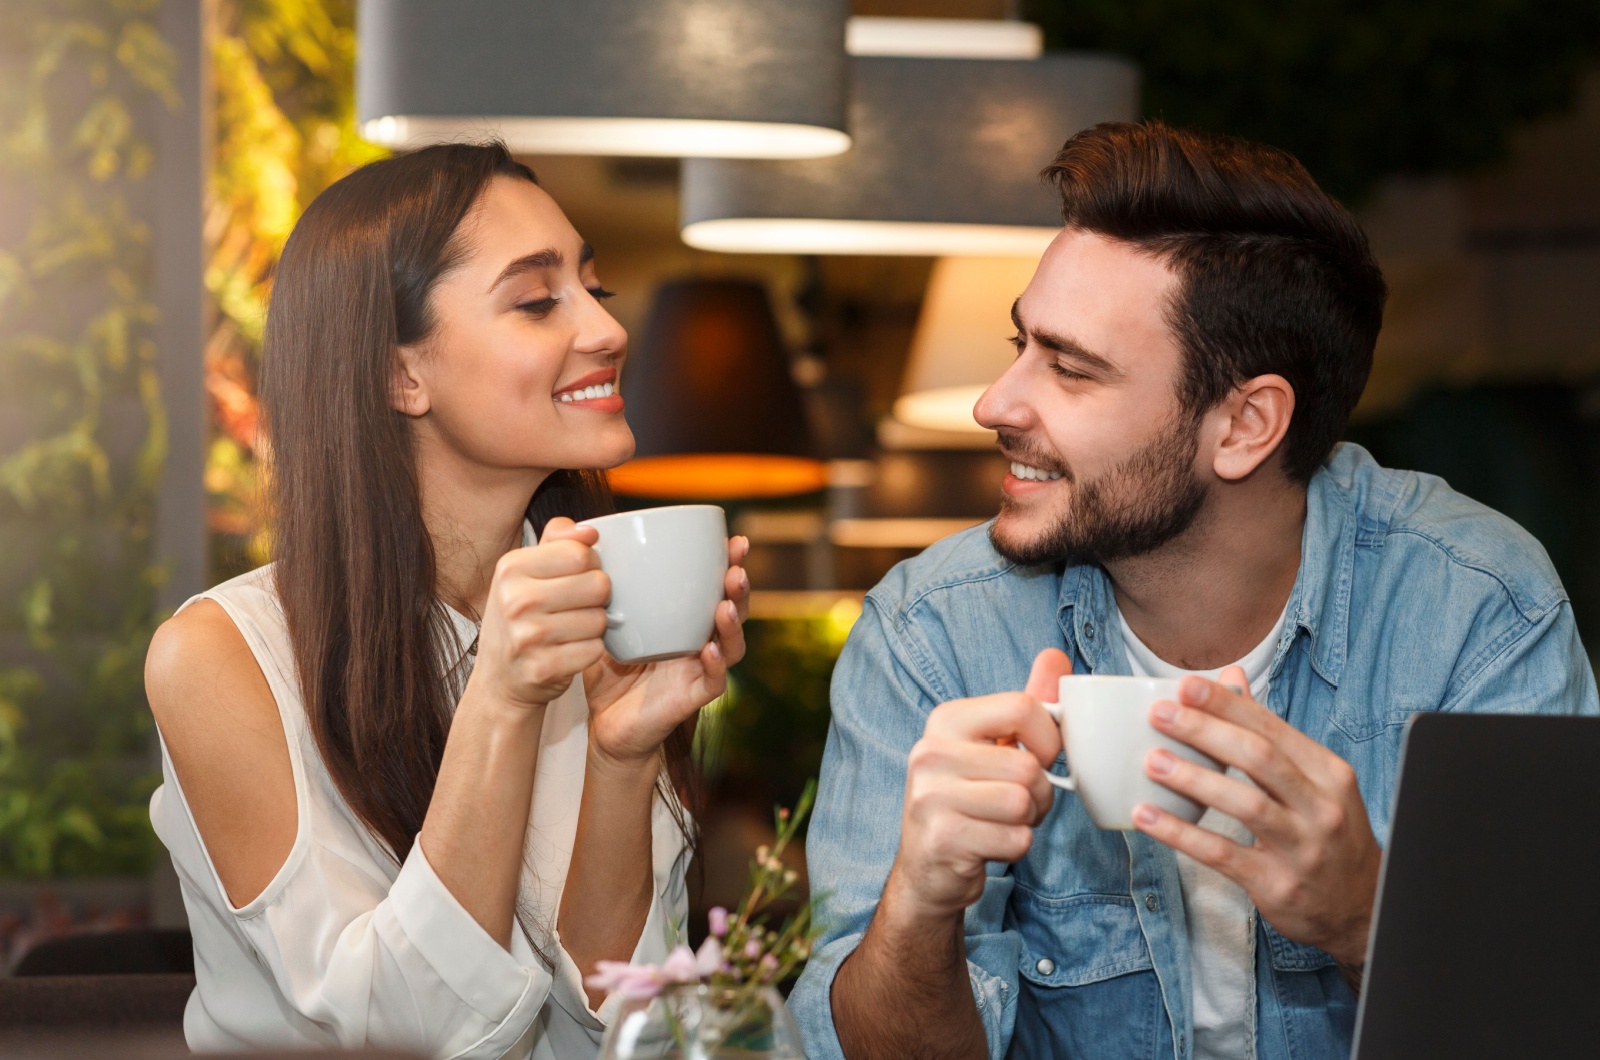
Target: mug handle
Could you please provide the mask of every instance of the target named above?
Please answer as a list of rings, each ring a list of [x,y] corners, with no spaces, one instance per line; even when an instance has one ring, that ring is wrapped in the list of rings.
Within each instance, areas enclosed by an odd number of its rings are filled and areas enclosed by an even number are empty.
[[[1060,789],[1068,791],[1076,791],[1075,777],[1071,776],[1061,777],[1044,768],[1045,779],[1051,784]],[[1060,724],[1062,713],[1062,706],[1058,703],[1045,702],[1041,706]]]
[[[609,610],[605,612],[607,630],[613,630],[623,627],[625,620],[625,615],[620,612],[615,612]]]

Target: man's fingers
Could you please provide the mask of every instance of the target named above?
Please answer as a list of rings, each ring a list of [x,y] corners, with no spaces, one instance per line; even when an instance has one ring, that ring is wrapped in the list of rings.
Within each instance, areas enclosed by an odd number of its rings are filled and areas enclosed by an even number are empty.
[[[1328,753],[1324,747],[1287,723],[1266,707],[1255,702],[1249,692],[1242,667],[1232,666],[1223,671],[1216,683],[1196,676],[1185,678],[1179,686],[1179,702],[1186,706],[1201,710],[1259,734],[1273,742],[1308,775],[1316,769],[1322,756]],[[1227,685],[1245,689],[1243,693],[1236,692]]]
[[[1039,810],[1032,791],[1026,786],[1003,781],[983,780],[971,780],[948,783],[939,798],[944,808],[974,819],[1003,824],[1032,826],[1038,818]]]
[[[1043,650],[1035,657],[1025,689],[1027,694],[1043,702],[1056,702],[1058,694],[1060,678],[1072,674],[1071,659],[1060,649],[1048,648]]]
[[[1186,761],[1164,749],[1157,749],[1148,753],[1144,762],[1145,771],[1151,779],[1207,807],[1211,807],[1236,819],[1255,836],[1271,841],[1292,839],[1296,832],[1285,808],[1260,788],[1211,769]]]
[[[925,732],[958,741],[975,742],[1008,741],[1022,744],[1041,766],[1047,768],[1062,751],[1060,728],[1035,697],[1023,693],[1000,693],[994,695],[951,701],[936,708],[929,717]]]
[[[1237,767],[1267,792],[1289,806],[1307,806],[1316,796],[1315,789],[1295,761],[1283,753],[1273,738],[1200,709],[1186,707],[1169,701],[1160,701],[1151,708],[1150,721],[1158,730],[1228,766]],[[1214,685],[1211,697],[1232,694]],[[1176,707],[1174,717],[1163,717],[1164,709]]]
[[[1170,847],[1217,871],[1250,892],[1258,874],[1255,850],[1211,831],[1186,822],[1159,808],[1143,802],[1134,808],[1133,821],[1138,829]]]

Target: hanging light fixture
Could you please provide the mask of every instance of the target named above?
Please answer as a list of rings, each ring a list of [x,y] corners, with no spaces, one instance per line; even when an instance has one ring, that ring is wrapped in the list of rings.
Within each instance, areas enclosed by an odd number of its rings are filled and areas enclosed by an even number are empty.
[[[623,375],[628,420],[636,439],[636,457],[607,474],[614,491],[645,498],[720,500],[793,495],[821,490],[827,483],[826,466],[811,455],[800,396],[790,373],[789,360],[764,286],[755,281],[694,279],[663,283],[656,296],[641,342]]]
[[[957,432],[992,437],[992,433],[974,420],[973,407],[985,389],[1007,369],[1016,353],[1005,337],[1015,329],[1010,318],[1011,305],[1029,283],[1038,264],[1037,258],[967,258],[945,257],[935,263],[913,337],[900,395],[893,407],[893,417],[904,425],[935,431]]]
[[[451,0],[359,0],[357,94],[361,133],[373,142],[403,148],[454,139],[498,135],[517,153],[752,158],[813,158],[846,151],[847,0]]]
[[[1050,52],[1038,58],[955,58],[951,55],[1027,54],[1015,40],[1009,53],[975,28],[997,24],[949,19],[938,33],[919,18],[913,36],[900,40],[878,28],[865,37],[853,32],[857,50],[851,61],[850,151],[832,158],[781,162],[693,158],[683,164],[680,220],[683,240],[696,248],[729,252],[1038,256],[1060,226],[1059,207],[1036,176],[1070,134],[1101,121],[1136,118],[1139,76],[1134,65],[1112,56]],[[930,57],[906,57],[915,48]]]

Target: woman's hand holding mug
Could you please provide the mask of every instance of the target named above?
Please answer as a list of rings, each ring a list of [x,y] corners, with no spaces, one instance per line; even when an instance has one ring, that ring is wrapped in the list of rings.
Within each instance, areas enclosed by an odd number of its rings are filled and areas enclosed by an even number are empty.
[[[601,531],[595,550],[612,576],[606,644],[614,652],[626,652],[622,661],[607,651],[585,670],[584,680],[590,708],[590,739],[595,750],[613,763],[635,766],[653,759],[674,729],[726,690],[728,669],[742,658],[746,649],[742,624],[748,613],[749,579],[742,565],[750,546],[744,537],[727,538],[723,513],[715,506],[674,506],[608,516],[577,526]]]
[[[481,625],[472,681],[485,682],[503,699],[521,708],[541,709],[566,691],[575,675],[596,663],[604,654],[602,638],[606,627],[605,604],[612,590],[593,547],[598,535],[592,528],[576,526],[570,519],[551,519],[538,545],[510,550],[496,565]]]

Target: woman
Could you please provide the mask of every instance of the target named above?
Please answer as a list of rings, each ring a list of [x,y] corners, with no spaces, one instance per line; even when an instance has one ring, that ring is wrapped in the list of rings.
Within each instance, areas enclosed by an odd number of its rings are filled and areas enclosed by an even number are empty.
[[[615,389],[627,336],[603,307],[591,251],[532,175],[500,146],[442,145],[361,168],[313,201],[285,247],[268,318],[262,394],[272,445],[276,563],[201,594],[158,631],[147,662],[147,692],[163,739],[165,784],[151,800],[152,819],[177,868],[195,940],[198,985],[185,1014],[186,1037],[195,1049],[376,1045],[467,1057],[591,1055],[615,1003],[586,994],[580,977],[600,959],[661,961],[686,910],[688,729],[743,652],[746,542],[735,538],[714,640],[695,658],[623,668],[602,652],[609,583],[599,568],[593,530],[573,524],[602,506],[601,470],[627,459],[634,445]]]

